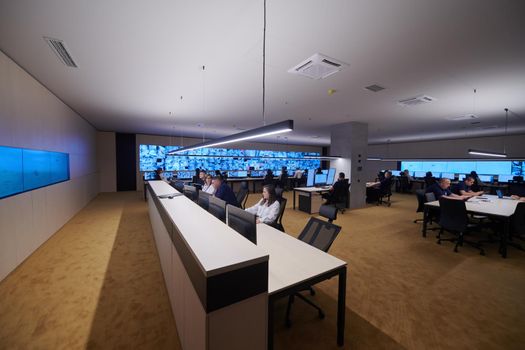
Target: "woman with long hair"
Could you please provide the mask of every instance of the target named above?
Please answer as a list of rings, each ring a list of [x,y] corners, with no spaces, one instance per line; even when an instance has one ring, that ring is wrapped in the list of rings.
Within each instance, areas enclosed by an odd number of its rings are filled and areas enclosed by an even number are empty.
[[[202,191],[213,195],[214,194],[216,190],[214,186],[212,184],[212,177],[210,174],[206,174],[203,186],[202,187]]]
[[[257,216],[256,223],[263,223],[270,224],[274,223],[277,219],[279,214],[280,205],[277,198],[274,185],[264,185],[262,195],[263,198],[255,205],[245,210]]]

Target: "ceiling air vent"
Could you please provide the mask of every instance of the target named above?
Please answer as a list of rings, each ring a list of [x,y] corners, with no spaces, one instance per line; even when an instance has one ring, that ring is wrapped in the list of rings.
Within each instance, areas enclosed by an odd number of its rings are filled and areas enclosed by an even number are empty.
[[[348,65],[347,64],[323,55],[318,53],[317,53],[300,63],[294,67],[288,70],[289,73],[302,75],[312,79],[323,79],[331,75],[336,73]]]
[[[469,120],[478,119],[478,117],[476,115],[472,114],[466,114],[468,115],[464,115],[455,117],[449,117],[445,118],[448,120],[455,121],[460,121]]]
[[[375,84],[367,86],[366,85],[365,89],[374,92],[378,92],[384,90],[385,88],[379,85]]]
[[[423,104],[432,102],[436,100],[435,98],[425,95],[421,95],[415,97],[398,101],[398,104],[402,106],[415,106]]]
[[[63,63],[67,66],[76,68],[78,67],[71,55],[68,51],[64,42],[64,41],[57,39],[46,37],[44,37],[44,39],[55,53],[61,61]]]

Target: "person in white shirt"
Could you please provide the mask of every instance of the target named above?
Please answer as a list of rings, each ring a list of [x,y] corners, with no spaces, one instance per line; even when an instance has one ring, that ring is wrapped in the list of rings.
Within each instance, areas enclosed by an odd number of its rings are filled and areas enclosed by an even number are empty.
[[[205,178],[204,184],[202,187],[202,191],[213,195],[214,194],[216,190],[214,186],[212,184],[212,176],[209,174],[207,174]]]
[[[270,185],[264,185],[262,194],[263,198],[255,205],[245,210],[257,216],[256,223],[263,223],[270,224],[274,223],[277,219],[279,214],[280,205],[276,198],[275,186]]]

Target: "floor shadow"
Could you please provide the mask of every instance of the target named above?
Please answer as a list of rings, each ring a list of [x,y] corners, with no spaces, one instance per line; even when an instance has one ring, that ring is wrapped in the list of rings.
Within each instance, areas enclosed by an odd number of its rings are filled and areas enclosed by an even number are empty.
[[[147,206],[137,196],[137,200],[131,200],[125,204],[105,276],[87,345],[87,349],[136,349],[181,349],[177,333],[162,275],[148,216]]]

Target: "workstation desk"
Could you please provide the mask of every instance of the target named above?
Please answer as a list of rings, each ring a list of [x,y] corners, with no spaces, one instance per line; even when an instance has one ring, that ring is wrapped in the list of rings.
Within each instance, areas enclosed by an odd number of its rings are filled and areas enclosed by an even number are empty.
[[[296,210],[296,193],[299,197],[299,210],[306,212],[310,214],[318,213],[321,205],[323,204],[322,194],[330,192],[330,186],[326,186],[322,187],[297,187],[293,189],[293,209]]]
[[[292,294],[308,286],[337,275],[339,279],[337,341],[341,347],[344,343],[346,280],[346,263],[301,241],[265,224],[257,224],[257,245],[253,244],[189,199],[179,194],[173,187],[162,181],[149,181],[147,194],[150,218],[162,269],[181,343],[184,349],[258,349],[273,348],[273,312],[275,300]],[[158,197],[158,195],[177,194],[171,199]]]
[[[510,228],[510,220],[516,209],[518,202],[519,201],[508,198],[499,198],[493,195],[483,195],[481,198],[475,197],[466,202],[466,209],[468,213],[493,217],[502,221],[503,225],[503,234],[501,235],[499,251],[503,258],[507,258],[507,240],[509,236]],[[423,237],[426,237],[427,227],[430,215],[430,209],[439,210],[439,201],[434,201],[425,203],[424,212],[423,228],[422,231]]]

